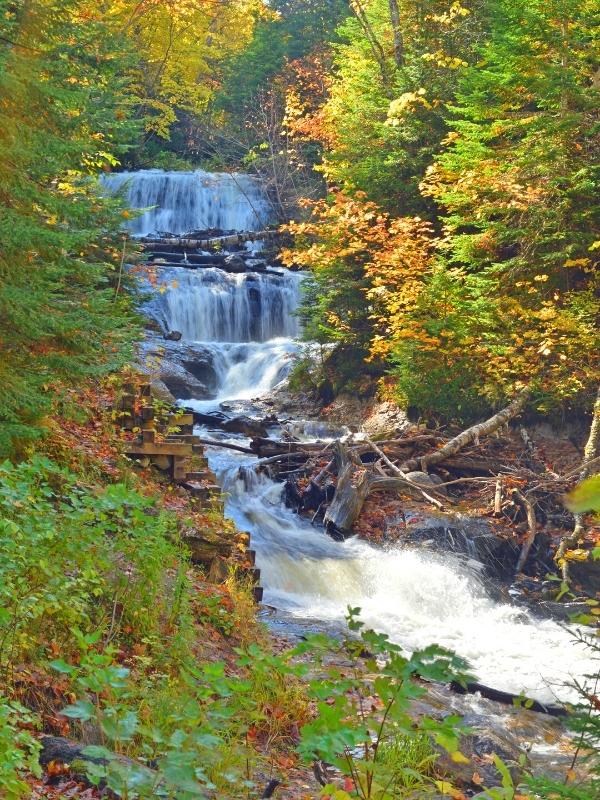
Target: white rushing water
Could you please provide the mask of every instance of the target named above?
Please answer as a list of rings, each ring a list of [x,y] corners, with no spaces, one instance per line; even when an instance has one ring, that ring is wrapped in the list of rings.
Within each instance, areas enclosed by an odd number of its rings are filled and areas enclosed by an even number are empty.
[[[354,538],[339,544],[284,506],[281,498],[282,486],[248,469],[238,469],[249,460],[225,451],[212,450],[211,461],[228,493],[227,511],[242,528],[251,531],[266,602],[298,618],[335,622],[342,620],[349,605],[361,607],[361,620],[411,651],[434,642],[454,650],[470,662],[478,680],[496,688],[548,702],[572,696],[564,684],[595,669],[584,648],[574,643],[573,633],[550,620],[538,620],[521,608],[492,600],[476,570],[456,556],[400,547],[384,550]]]
[[[571,633],[553,622],[535,619],[522,609],[491,600],[479,573],[454,556],[406,548],[385,551],[353,538],[340,544],[284,506],[281,486],[247,468],[253,459],[222,449],[209,449],[211,463],[227,493],[226,513],[251,534],[267,602],[298,618],[339,624],[349,605],[361,607],[364,622],[411,650],[437,641],[469,660],[480,682],[547,701],[568,695],[562,684],[573,676],[580,677],[594,667],[573,640]],[[217,409],[221,402],[263,396],[285,376],[297,346],[298,323],[294,313],[299,301],[300,281],[296,275],[228,274],[218,269],[187,270],[174,268],[166,277],[174,286],[152,301],[151,312],[165,328],[182,332],[184,340],[200,342],[211,351],[218,375],[218,397],[209,401],[185,401],[200,410]],[[180,231],[199,226],[257,228],[259,220],[254,207],[267,207],[256,184],[249,184],[259,196],[250,204],[246,192],[228,178],[218,177],[204,183],[200,173],[162,173],[156,171],[111,177],[112,187],[128,179],[131,202],[138,207],[160,201],[161,208],[145,221],[136,220],[132,229],[139,233],[156,228]]]
[[[151,314],[167,329],[181,332],[185,340],[203,342],[264,342],[280,338],[295,339],[299,334],[299,324],[295,314],[299,298],[300,274],[278,269],[278,274],[246,273],[229,273],[217,268],[197,269],[174,268],[161,273],[161,280],[167,290],[153,300]]]
[[[126,224],[132,235],[141,236],[162,232],[181,234],[195,230],[216,229],[245,231],[260,230],[269,221],[270,209],[267,199],[258,182],[252,176],[236,173],[212,173],[203,171],[177,172],[154,169],[128,172],[113,173],[102,177],[102,182],[111,193],[123,191],[131,209],[151,209]]]

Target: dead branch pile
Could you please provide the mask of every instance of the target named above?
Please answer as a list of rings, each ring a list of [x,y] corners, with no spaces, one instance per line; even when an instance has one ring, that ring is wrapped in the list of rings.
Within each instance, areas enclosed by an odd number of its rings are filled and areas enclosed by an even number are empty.
[[[402,493],[423,501],[441,511],[450,511],[465,494],[474,492],[489,505],[489,515],[508,518],[523,535],[522,551],[515,566],[517,574],[523,570],[538,531],[547,526],[566,529],[572,527],[573,519],[561,502],[562,495],[578,481],[580,469],[559,475],[547,466],[524,428],[520,429],[521,445],[515,446],[515,435],[509,443],[501,431],[508,431],[508,422],[523,411],[528,395],[524,392],[518,396],[501,412],[453,437],[447,437],[438,432],[413,429],[396,438],[375,443],[367,438],[358,437],[331,443],[287,441],[258,437],[251,442],[250,449],[259,456],[256,467],[267,471],[275,478],[285,481],[286,502],[301,512],[311,512],[313,520],[320,518],[331,536],[341,538],[350,534],[368,497],[377,492]]]

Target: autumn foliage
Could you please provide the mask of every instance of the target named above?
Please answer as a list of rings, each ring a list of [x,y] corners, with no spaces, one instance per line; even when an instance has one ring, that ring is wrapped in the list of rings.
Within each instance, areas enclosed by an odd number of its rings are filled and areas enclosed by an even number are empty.
[[[356,7],[335,50],[335,71],[328,98],[313,130],[325,147],[323,170],[331,189],[328,199],[311,205],[308,220],[288,226],[296,241],[285,260],[313,270],[314,284],[306,305],[308,336],[318,331],[324,341],[362,346],[365,358],[394,380],[396,396],[426,412],[447,417],[471,417],[504,400],[525,384],[532,386],[538,409],[585,405],[599,376],[598,303],[598,82],[592,58],[592,4],[510,3],[499,0],[481,5],[403,3],[400,15],[404,59],[398,62],[390,4],[376,0]],[[420,13],[425,24],[415,27]]]

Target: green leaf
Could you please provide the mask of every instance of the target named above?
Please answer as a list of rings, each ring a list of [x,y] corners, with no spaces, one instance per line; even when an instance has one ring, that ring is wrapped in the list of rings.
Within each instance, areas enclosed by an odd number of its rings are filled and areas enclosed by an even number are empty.
[[[565,503],[570,510],[575,513],[583,513],[587,511],[600,511],[600,473],[587,479],[578,485],[565,499]]]
[[[96,707],[91,702],[84,700],[78,700],[77,702],[66,707],[61,712],[61,714],[70,718],[77,719],[83,721],[87,721],[94,718],[96,715]]]
[[[75,671],[75,667],[66,663],[66,662],[60,659],[50,661],[49,666],[58,672],[65,674],[71,674]]]

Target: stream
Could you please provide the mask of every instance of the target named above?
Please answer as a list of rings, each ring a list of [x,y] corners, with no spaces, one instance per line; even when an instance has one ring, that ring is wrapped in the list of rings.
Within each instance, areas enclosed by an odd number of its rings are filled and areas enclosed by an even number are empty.
[[[568,700],[572,693],[564,684],[595,669],[585,650],[574,642],[572,632],[553,621],[534,618],[524,607],[494,600],[477,565],[452,554],[436,554],[422,548],[396,547],[382,550],[354,537],[339,543],[284,506],[281,485],[251,469],[254,457],[219,448],[209,448],[206,455],[226,495],[225,514],[251,534],[264,591],[265,616],[275,631],[297,634],[307,630],[339,631],[348,605],[359,606],[363,622],[410,650],[435,642],[454,650],[469,661],[478,680],[496,688],[548,702]],[[173,267],[167,272],[172,288],[153,299],[152,315],[165,329],[182,332],[182,342],[199,342],[212,356],[216,381],[211,398],[182,400],[183,405],[202,411],[218,410],[230,415],[265,416],[259,400],[286,377],[297,349],[298,323],[294,313],[300,298],[301,276],[281,270],[280,276],[248,272],[232,275],[215,268],[192,270]],[[132,221],[132,232],[138,235],[164,229],[177,233],[200,227],[259,229],[268,215],[268,206],[252,178],[204,173],[166,173],[150,171],[107,177],[108,188],[126,187],[132,208],[159,207]],[[332,434],[315,423],[294,420],[294,432],[309,441]],[[197,433],[244,444],[244,437],[198,427]],[[278,426],[269,435],[282,435]]]

